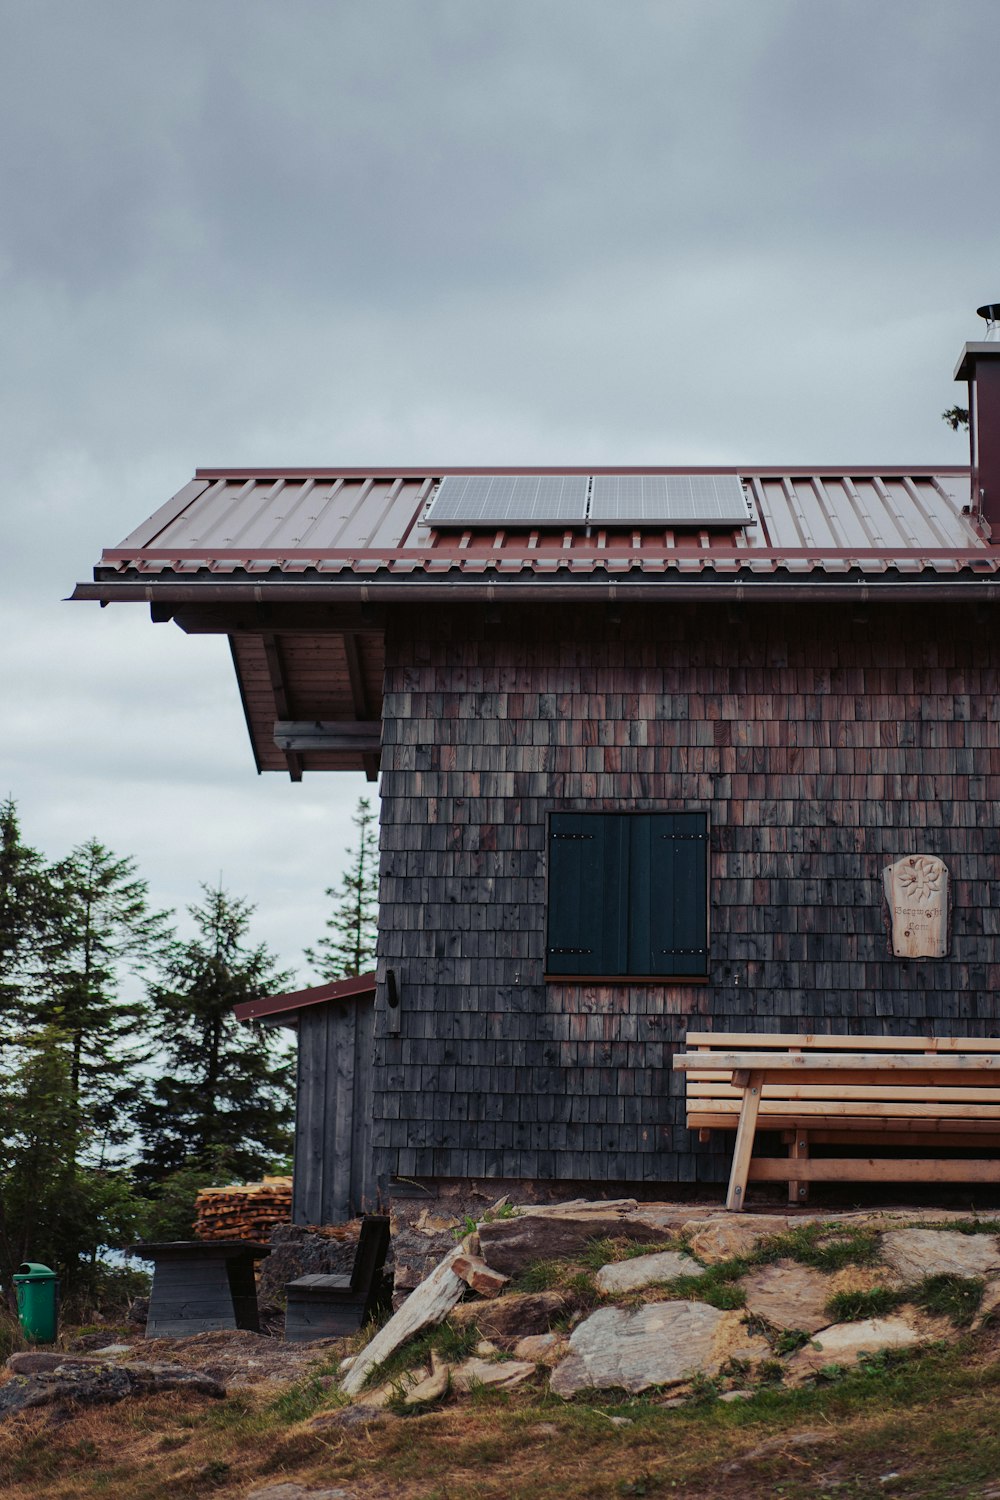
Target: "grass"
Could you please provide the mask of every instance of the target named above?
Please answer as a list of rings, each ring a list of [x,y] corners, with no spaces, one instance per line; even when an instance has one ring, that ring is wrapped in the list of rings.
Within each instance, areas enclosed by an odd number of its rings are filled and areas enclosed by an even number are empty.
[[[457,1326],[446,1321],[432,1328],[417,1338],[401,1346],[371,1370],[365,1383],[368,1388],[373,1388],[400,1377],[415,1367],[429,1364],[432,1351],[445,1361],[457,1364],[471,1355],[482,1336],[475,1325]]]
[[[925,1278],[916,1289],[913,1299],[923,1310],[931,1315],[948,1318],[956,1328],[967,1327],[973,1320],[979,1309],[985,1288],[985,1282],[978,1278],[964,1278],[954,1275],[942,1274]]]
[[[831,1322],[849,1322],[886,1317],[911,1298],[907,1293],[885,1287],[878,1287],[870,1289],[835,1293],[826,1304],[826,1310]]]
[[[881,1359],[810,1388],[765,1387],[750,1402],[722,1403],[714,1382],[706,1382],[695,1401],[670,1411],[659,1397],[630,1397],[621,1392],[565,1403],[540,1391],[477,1392],[474,1399],[400,1422],[389,1417],[366,1430],[310,1429],[301,1414],[333,1405],[314,1379],[269,1401],[247,1391],[220,1403],[203,1403],[181,1394],[86,1412],[72,1423],[50,1427],[42,1414],[0,1427],[0,1491],[7,1500],[139,1500],[206,1495],[237,1500],[257,1485],[294,1481],[308,1488],[343,1487],[361,1500],[392,1494],[396,1500],[599,1500],[619,1494],[682,1495],[688,1500],[767,1495],[805,1500],[826,1495],[856,1500],[881,1493],[933,1500],[978,1495],[1000,1470],[1000,1366],[997,1336],[987,1331],[945,1348]],[[880,1483],[888,1472],[899,1472],[900,1481]],[[630,1425],[617,1427],[607,1417],[624,1417]]]

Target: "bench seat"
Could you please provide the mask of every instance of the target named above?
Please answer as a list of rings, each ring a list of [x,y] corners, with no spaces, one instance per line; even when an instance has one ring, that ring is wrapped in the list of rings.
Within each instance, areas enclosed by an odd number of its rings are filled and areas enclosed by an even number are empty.
[[[747,1180],[788,1181],[790,1201],[804,1201],[810,1181],[854,1180],[1000,1182],[1000,1160],[993,1154],[977,1159],[921,1156],[810,1158],[810,1145],[876,1146],[880,1149],[970,1151],[1000,1149],[1000,1040],[975,1038],[907,1038],[803,1034],[698,1032],[687,1035],[686,1051],[674,1057],[674,1067],[686,1073],[687,1124],[705,1139],[712,1130],[731,1129],[737,1133],[727,1207],[742,1209]],[[779,1131],[788,1149],[787,1159],[752,1156],[756,1131]]]

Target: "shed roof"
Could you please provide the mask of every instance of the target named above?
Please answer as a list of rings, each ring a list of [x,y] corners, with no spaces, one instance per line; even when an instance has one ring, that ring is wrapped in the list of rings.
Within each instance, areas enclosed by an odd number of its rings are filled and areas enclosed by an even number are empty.
[[[364,974],[291,992],[286,992],[241,1003],[232,1008],[235,1018],[245,1021],[257,1021],[271,1019],[282,1024],[290,1024],[301,1010],[319,1004],[366,999],[375,995],[376,977],[373,971]]]

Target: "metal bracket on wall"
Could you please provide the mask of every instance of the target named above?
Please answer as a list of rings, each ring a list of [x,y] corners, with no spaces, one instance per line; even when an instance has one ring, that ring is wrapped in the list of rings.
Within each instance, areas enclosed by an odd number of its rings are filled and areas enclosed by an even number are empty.
[[[386,1034],[395,1036],[400,1034],[400,991],[396,971],[389,968],[386,972]]]

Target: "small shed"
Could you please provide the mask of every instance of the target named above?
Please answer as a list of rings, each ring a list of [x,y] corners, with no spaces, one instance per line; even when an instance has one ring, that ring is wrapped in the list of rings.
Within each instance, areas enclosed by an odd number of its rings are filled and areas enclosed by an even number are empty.
[[[242,1003],[233,1010],[239,1020],[295,1029],[298,1041],[292,1217],[294,1224],[339,1223],[375,1209],[377,1197],[372,1148],[372,1067],[374,1052],[375,973],[368,974]]]

